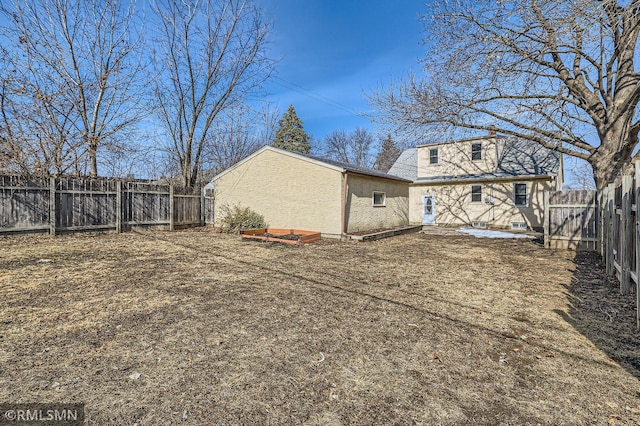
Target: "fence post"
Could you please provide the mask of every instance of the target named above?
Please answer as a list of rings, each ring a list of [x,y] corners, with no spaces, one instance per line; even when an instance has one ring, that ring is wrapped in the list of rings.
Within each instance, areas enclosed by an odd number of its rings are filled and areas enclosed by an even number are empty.
[[[613,247],[614,239],[613,231],[614,227],[615,205],[615,188],[614,184],[610,184],[606,187],[607,199],[606,222],[607,235],[606,254],[606,269],[609,276],[615,275]]]
[[[201,189],[200,198],[200,226],[205,226],[206,224],[205,211],[205,189]]]
[[[550,192],[545,190],[544,195],[544,217],[543,221],[544,233],[544,248],[551,248],[550,233]]]
[[[123,212],[122,205],[122,181],[118,180],[116,183],[116,207],[115,205],[116,211],[116,233],[122,233]]]
[[[49,224],[50,228],[49,231],[50,235],[56,235],[56,224],[57,220],[56,213],[56,179],[52,176],[49,183],[50,183],[49,187],[50,191],[49,206]]]
[[[170,184],[169,191],[169,231],[174,231],[174,188],[173,184]]]
[[[636,284],[636,315],[637,329],[640,330],[640,161],[635,161],[635,172],[634,185],[636,209],[635,222],[635,256],[636,264],[635,262]]]
[[[622,192],[621,209],[622,213],[621,217],[620,244],[620,265],[622,269],[620,287],[621,294],[628,294],[630,291],[630,277],[632,241],[632,229],[630,221],[632,212],[631,208],[632,176],[623,176],[622,183]]]
[[[606,258],[605,257],[605,240],[604,217],[604,207],[606,202],[603,189],[597,189],[596,192],[596,197],[595,201],[596,205],[596,234],[598,247],[597,249],[599,252],[602,259]]]

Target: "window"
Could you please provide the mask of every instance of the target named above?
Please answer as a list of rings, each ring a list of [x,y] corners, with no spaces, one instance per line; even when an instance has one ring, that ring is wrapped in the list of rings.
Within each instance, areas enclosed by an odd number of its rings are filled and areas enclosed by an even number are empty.
[[[478,202],[482,202],[482,185],[472,185],[471,188],[471,201],[475,203]]]
[[[429,159],[429,163],[432,164],[438,164],[438,148],[434,148],[429,150],[429,155],[430,155]]]
[[[482,144],[480,143],[475,143],[471,144],[471,159],[474,161],[478,160],[482,160]]]
[[[386,200],[386,193],[384,192],[373,192],[373,206],[385,206]]]
[[[524,183],[514,183],[514,204],[517,206],[527,206],[527,185]]]

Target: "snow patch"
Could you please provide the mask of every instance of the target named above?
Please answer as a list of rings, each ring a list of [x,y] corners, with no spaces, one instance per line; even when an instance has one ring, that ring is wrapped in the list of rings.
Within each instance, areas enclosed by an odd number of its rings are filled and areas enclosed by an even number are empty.
[[[456,231],[474,236],[478,238],[508,238],[506,239],[515,238],[527,238],[531,239],[535,238],[534,236],[525,234],[516,234],[507,232],[481,229],[460,228]]]

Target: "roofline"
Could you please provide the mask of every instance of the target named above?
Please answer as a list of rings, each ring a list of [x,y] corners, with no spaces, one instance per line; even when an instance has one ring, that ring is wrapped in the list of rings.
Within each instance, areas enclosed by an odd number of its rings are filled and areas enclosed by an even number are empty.
[[[266,151],[270,151],[278,153],[299,159],[337,171],[344,172],[344,169],[327,163],[321,162],[294,152],[282,149],[276,148],[270,145],[266,145],[261,148],[220,173],[214,176],[211,181],[217,180],[228,173],[244,164],[250,160]]]
[[[415,185],[419,185],[432,184],[441,185],[455,183],[494,182],[522,181],[523,180],[551,180],[557,177],[556,175],[522,175],[520,176],[507,176],[487,178],[474,177],[468,178],[463,178],[455,177],[451,179],[438,179],[422,181],[418,180],[412,182]]]
[[[402,177],[387,174],[386,176],[369,173],[367,173],[360,171],[350,169],[346,169],[345,172],[350,174],[354,174],[364,176],[381,179],[397,181],[411,184],[411,183],[415,182],[409,179],[401,178]],[[382,173],[384,172],[379,172]]]
[[[270,145],[266,145],[261,148],[232,166],[228,168],[212,178],[210,182],[217,180],[223,176],[264,152],[269,151],[289,156],[295,158],[323,167],[343,173],[349,173],[356,174],[383,179],[394,180],[403,182],[412,183],[413,181],[395,176],[382,173],[381,175],[377,174],[369,173],[359,170],[352,169],[348,167],[341,167],[294,152],[274,147]]]

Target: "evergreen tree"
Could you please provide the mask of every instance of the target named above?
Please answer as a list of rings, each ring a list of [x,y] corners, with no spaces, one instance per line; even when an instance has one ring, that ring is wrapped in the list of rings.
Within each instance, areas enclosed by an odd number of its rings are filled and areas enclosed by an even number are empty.
[[[386,172],[390,169],[400,155],[402,153],[389,133],[386,138],[381,142],[381,147],[376,158],[374,169],[381,171]]]
[[[287,111],[279,121],[279,128],[277,131],[273,147],[280,148],[304,154],[309,154],[311,149],[309,138],[303,128],[302,122],[297,115],[293,106],[294,105],[290,105]]]

